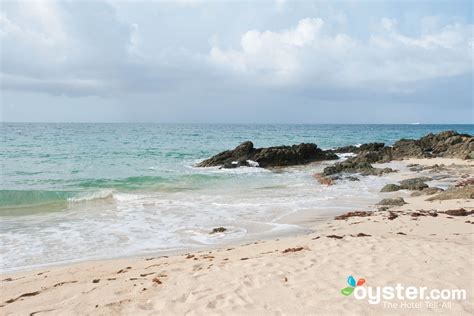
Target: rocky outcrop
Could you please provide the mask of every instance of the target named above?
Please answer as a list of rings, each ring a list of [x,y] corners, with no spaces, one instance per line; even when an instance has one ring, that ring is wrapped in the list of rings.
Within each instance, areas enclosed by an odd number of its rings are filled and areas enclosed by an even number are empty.
[[[393,172],[392,168],[385,168],[383,169],[375,168],[370,164],[374,163],[384,161],[389,159],[386,153],[386,150],[382,143],[376,143],[376,145],[368,144],[367,148],[373,149],[375,150],[361,151],[356,157],[351,157],[346,160],[325,168],[322,173],[326,176],[342,172],[351,173],[359,173],[362,175],[381,175],[387,173]]]
[[[346,173],[359,173],[362,175],[380,175],[395,171],[390,168],[381,169],[375,168],[371,165],[372,163],[385,162],[390,161],[390,147],[386,147],[383,143],[368,143],[356,148],[357,156],[351,157],[344,161],[325,168],[323,171],[324,176],[345,172]],[[354,146],[349,146],[336,149],[335,152],[339,152],[342,150],[353,149]]]
[[[196,166],[200,167],[223,166],[227,164],[231,165],[235,162],[237,164],[242,163],[247,161],[249,155],[255,150],[252,142],[246,141],[235,148],[235,149],[222,152],[208,159],[203,161]]]
[[[452,187],[426,200],[428,201],[441,200],[462,199],[474,199],[474,186],[465,186],[461,187]]]
[[[395,160],[400,160],[406,158],[448,157],[453,158],[474,159],[474,137],[466,134],[460,134],[454,131],[446,131],[438,134],[429,134],[417,140],[405,139],[396,142],[392,147],[387,146],[383,143],[374,143],[364,144],[360,146],[349,146],[336,148],[334,152],[339,153],[348,152],[357,154],[357,156],[349,158],[345,161],[337,163],[324,169],[323,175],[326,176],[343,172],[352,173],[359,173],[363,175],[381,175],[388,172],[392,172],[391,168],[381,169],[374,168],[371,163],[383,163]],[[420,190],[428,186],[418,183],[416,190]],[[411,186],[408,189],[412,190]]]
[[[429,186],[424,182],[432,179],[425,177],[420,177],[418,178],[414,178],[403,180],[399,182],[399,185],[395,184],[388,184],[383,187],[380,192],[392,192],[400,190],[423,191],[421,190],[428,189]]]
[[[331,151],[325,151],[317,147],[317,145],[309,143],[302,143],[298,145],[288,146],[282,146],[263,148],[255,148],[252,142],[248,141],[241,144],[234,149],[225,151],[199,163],[197,167],[203,167],[220,166],[224,168],[233,168],[241,166],[248,166],[250,160],[258,163],[259,167],[265,168],[274,167],[298,165],[306,164],[317,161],[338,159],[338,156]]]
[[[442,157],[468,159],[474,159],[474,137],[466,134],[460,134],[454,131],[445,131],[437,134],[433,134],[431,133],[417,140],[409,139],[402,139],[394,144],[391,150],[392,159],[397,160],[410,157],[417,158]]]
[[[343,172],[348,173],[358,173],[364,176],[369,175],[381,175],[387,173],[394,172],[394,170],[390,168],[386,168],[382,169],[378,168],[374,168],[370,163],[366,162],[358,162],[357,159],[350,159],[324,168],[322,175],[327,176]]]
[[[325,168],[322,174],[324,177],[341,173],[359,173],[363,175],[380,175],[394,171],[389,168],[381,169],[373,167],[372,163],[381,163],[408,158],[444,157],[468,159],[474,159],[474,137],[466,134],[460,134],[454,131],[446,131],[438,134],[429,134],[417,140],[409,139],[398,140],[393,146],[387,146],[383,143],[370,143],[359,146],[349,146],[337,148],[333,150],[323,150],[310,143],[303,143],[298,145],[263,148],[255,148],[252,142],[246,141],[232,150],[227,150],[201,162],[196,166],[201,167],[221,166],[223,168],[234,168],[251,165],[251,161],[257,162],[259,166],[264,168],[308,164],[315,161],[339,159],[335,153],[354,153],[358,155]],[[417,191],[426,188],[421,183]]]
[[[335,149],[334,152],[339,153],[353,153],[357,154],[361,152],[372,151],[378,151],[384,148],[386,144],[382,143],[366,143],[368,144],[363,144],[359,146],[353,146],[353,145],[341,147]]]
[[[467,134],[460,134],[454,131],[445,131],[437,134],[429,134],[417,140],[411,139],[402,139],[398,141],[392,146],[386,146],[382,143],[372,143],[364,144],[358,147],[354,146],[348,146],[336,148],[333,152],[340,153],[348,152],[358,154],[367,157],[367,162],[387,162],[393,160],[400,160],[406,158],[419,158],[440,157],[470,159],[474,159],[474,137]]]

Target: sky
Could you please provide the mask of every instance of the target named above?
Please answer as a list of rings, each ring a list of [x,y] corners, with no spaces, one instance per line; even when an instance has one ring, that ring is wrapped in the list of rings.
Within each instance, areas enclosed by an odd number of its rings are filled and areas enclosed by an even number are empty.
[[[170,1],[0,1],[0,120],[11,122],[126,122],[191,123],[462,123],[474,124],[473,85],[474,24],[473,19],[473,1],[440,1],[291,1],[287,0],[231,1],[178,0]]]

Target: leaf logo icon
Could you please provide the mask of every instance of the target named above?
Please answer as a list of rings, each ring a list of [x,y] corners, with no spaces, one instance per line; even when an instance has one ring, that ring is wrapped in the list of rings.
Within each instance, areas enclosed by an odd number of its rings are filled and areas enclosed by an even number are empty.
[[[356,281],[354,277],[351,275],[347,278],[347,282],[349,286],[342,289],[341,292],[342,295],[347,296],[351,295],[356,287],[359,286],[363,285],[365,283],[365,279],[361,278]]]
[[[351,295],[354,290],[354,288],[352,287],[347,287],[343,289],[342,288],[341,292],[344,296],[348,296]]]

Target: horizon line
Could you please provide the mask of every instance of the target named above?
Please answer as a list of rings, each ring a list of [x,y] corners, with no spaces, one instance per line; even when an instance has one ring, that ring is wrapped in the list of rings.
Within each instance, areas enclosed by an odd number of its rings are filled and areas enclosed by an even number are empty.
[[[205,122],[139,122],[141,121],[133,122],[99,122],[77,121],[50,121],[52,122],[44,121],[0,121],[0,124],[70,124],[151,124],[174,125],[411,125],[415,126],[430,125],[474,125],[474,121],[473,123],[418,123],[420,122],[412,123],[333,123],[335,122],[327,123],[309,123],[277,122]]]

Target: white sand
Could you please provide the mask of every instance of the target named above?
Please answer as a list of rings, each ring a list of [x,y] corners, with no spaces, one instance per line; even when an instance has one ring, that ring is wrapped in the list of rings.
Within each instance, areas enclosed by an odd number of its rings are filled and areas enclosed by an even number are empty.
[[[154,258],[139,258],[89,262],[1,276],[0,314],[37,315],[117,314],[140,315],[144,314],[171,315],[245,314],[250,315],[354,314],[365,315],[386,313],[401,314],[441,313],[471,316],[474,312],[474,234],[473,215],[452,217],[447,215],[411,217],[409,211],[424,210],[474,209],[474,200],[424,201],[430,196],[412,197],[406,192],[387,193],[387,197],[403,196],[409,204],[392,208],[400,216],[392,221],[387,219],[388,212],[378,212],[368,217],[353,217],[346,220],[334,220],[314,226],[311,234],[257,242],[251,244],[191,254],[190,259],[185,255]],[[365,300],[356,300],[353,295],[346,297],[339,292],[347,285],[346,280],[349,275],[366,280],[366,287],[387,286],[399,283],[405,286],[425,286],[431,289],[466,289],[468,299],[450,301],[450,306],[431,308],[422,303],[419,308],[387,308],[382,304],[370,304]],[[455,165],[449,167],[449,173],[458,176],[468,172],[472,175],[472,161],[430,159],[416,161],[410,160],[402,163],[438,164]],[[414,177],[411,171],[389,175],[395,179]],[[282,253],[286,248],[303,247],[301,251]],[[342,239],[327,238],[328,234],[342,236]],[[359,233],[371,235],[367,237],[352,237]]]

